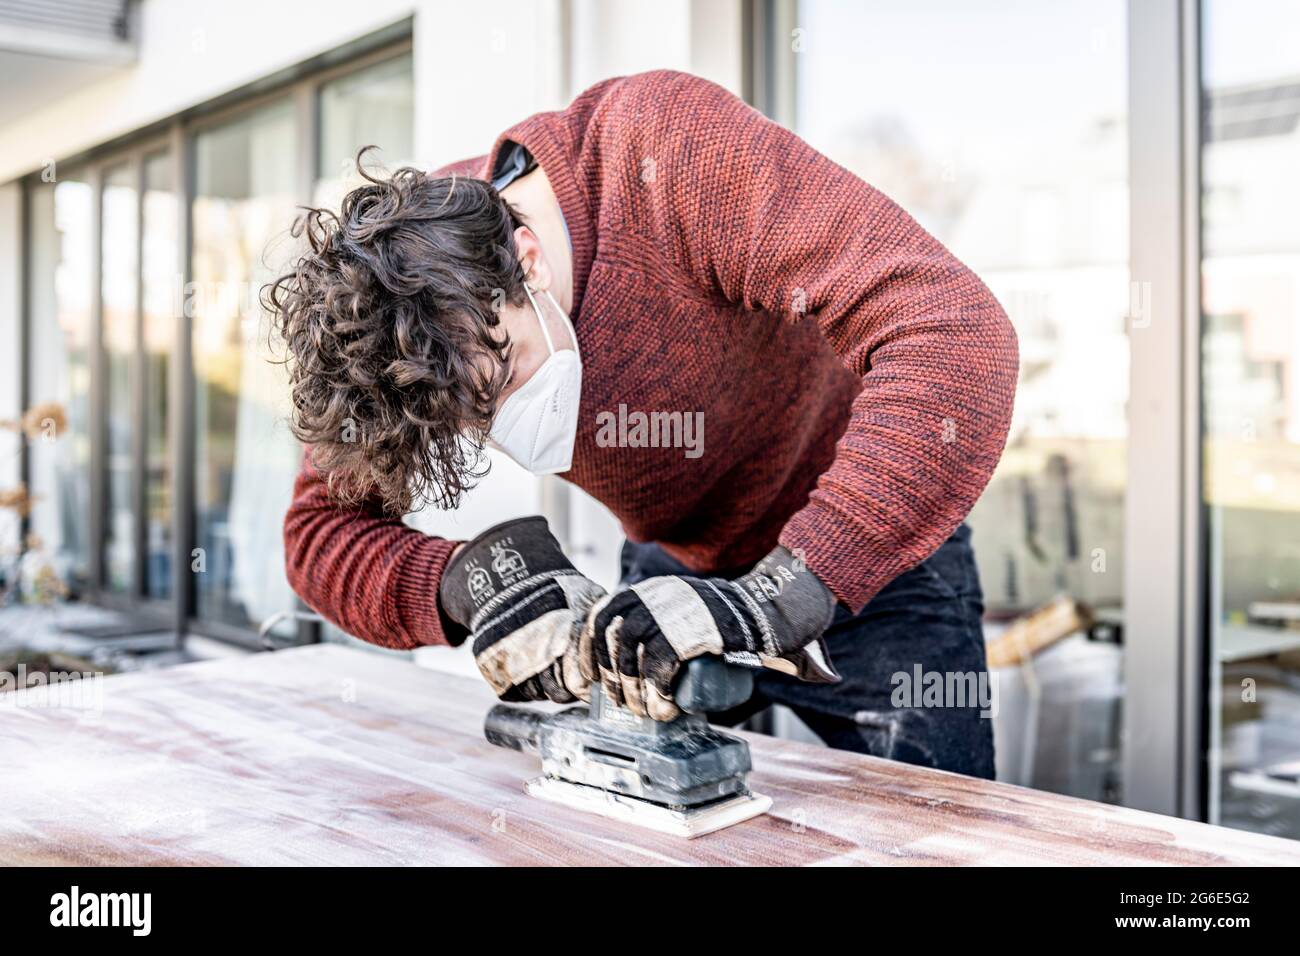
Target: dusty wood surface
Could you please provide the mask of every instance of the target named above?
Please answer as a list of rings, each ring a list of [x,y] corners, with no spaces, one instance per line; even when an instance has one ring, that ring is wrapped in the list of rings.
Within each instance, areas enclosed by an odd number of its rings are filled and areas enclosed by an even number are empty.
[[[477,681],[437,674],[397,660],[328,645],[103,679],[102,714],[97,718],[69,708],[0,707],[0,862],[11,864],[1049,864],[1300,864],[1300,844],[755,736],[753,786],[775,800],[771,814],[692,841],[636,830],[526,797],[522,788],[537,766],[534,758],[489,746],[480,733],[491,694]]]

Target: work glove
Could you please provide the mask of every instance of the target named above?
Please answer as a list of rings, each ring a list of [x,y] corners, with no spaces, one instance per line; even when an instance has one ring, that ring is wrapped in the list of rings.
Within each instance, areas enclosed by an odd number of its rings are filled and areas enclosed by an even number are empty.
[[[444,614],[469,630],[476,663],[487,682],[503,701],[547,700],[563,703],[590,699],[589,682],[584,676],[578,660],[581,627],[592,604],[606,592],[575,569],[552,534],[544,517],[538,516],[507,521],[484,532],[457,551],[443,572],[438,595]]]
[[[707,654],[719,655],[731,663],[774,669],[811,682],[834,683],[840,679],[830,662],[822,635],[832,620],[836,601],[825,585],[784,547],[777,547],[747,574],[733,581],[685,576],[653,577],[600,599],[593,606],[584,625],[581,643],[582,664],[588,681],[601,680],[606,696],[637,714],[663,721],[675,718],[680,713],[673,700],[674,684],[685,661]]]

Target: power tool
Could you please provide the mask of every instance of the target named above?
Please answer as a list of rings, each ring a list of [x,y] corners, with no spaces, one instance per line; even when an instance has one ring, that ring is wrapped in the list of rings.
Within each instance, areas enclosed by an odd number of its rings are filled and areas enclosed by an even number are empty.
[[[485,736],[492,744],[541,756],[542,775],[526,784],[525,790],[534,797],[687,838],[702,835],[759,815],[771,807],[771,799],[750,792],[745,779],[752,766],[747,742],[710,726],[706,716],[743,704],[753,692],[753,670],[710,656],[688,661],[673,697],[683,714],[666,723],[638,716],[608,699],[599,683],[592,685],[591,706],[575,706],[550,715],[507,703],[494,706],[485,719]]]

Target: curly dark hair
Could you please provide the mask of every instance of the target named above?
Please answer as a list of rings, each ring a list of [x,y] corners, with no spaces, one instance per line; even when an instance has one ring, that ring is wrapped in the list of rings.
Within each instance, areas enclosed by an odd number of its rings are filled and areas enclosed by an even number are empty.
[[[294,237],[305,237],[309,249],[287,271],[262,289],[262,299],[286,353],[292,390],[292,431],[311,448],[311,462],[327,476],[331,494],[348,504],[376,495],[388,513],[405,514],[420,500],[451,508],[486,470],[482,448],[507,371],[509,348],[496,314],[502,304],[522,305],[526,297],[512,233],[523,221],[490,184],[465,177],[434,178],[415,168],[401,167],[388,178],[375,178],[361,166],[367,147],[357,155],[357,169],[366,182],[346,195],[338,215],[321,208],[306,209],[293,228]]]

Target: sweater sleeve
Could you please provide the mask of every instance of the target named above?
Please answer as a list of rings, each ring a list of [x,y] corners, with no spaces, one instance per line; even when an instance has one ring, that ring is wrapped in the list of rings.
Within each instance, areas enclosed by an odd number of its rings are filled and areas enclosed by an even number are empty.
[[[695,282],[730,303],[796,320],[810,319],[862,385],[832,466],[821,476],[806,505],[787,522],[779,541],[803,557],[838,599],[856,611],[897,575],[930,556],[968,514],[993,473],[1007,439],[1018,369],[1017,340],[1006,314],[982,282],[895,203],[717,85],[685,74],[661,72],[629,78],[603,129],[634,129],[622,149],[612,151],[621,167],[640,171],[633,205],[667,256]]]
[[[325,478],[305,458],[283,526],[286,574],[293,590],[313,609],[346,632],[374,644],[392,649],[409,649],[428,644],[459,644],[467,636],[462,628],[442,615],[437,599],[438,587],[446,563],[458,542],[432,537],[409,527],[399,519],[385,516],[377,501],[368,501],[355,508],[346,508],[330,496]]]

